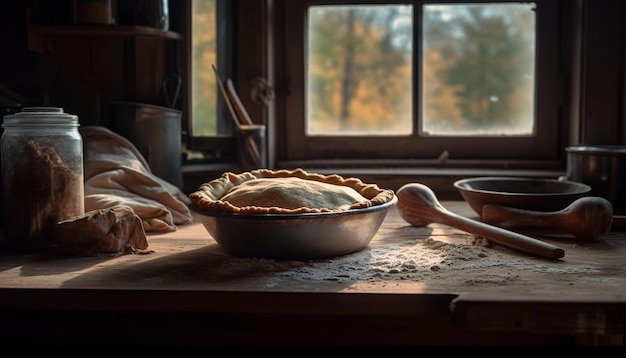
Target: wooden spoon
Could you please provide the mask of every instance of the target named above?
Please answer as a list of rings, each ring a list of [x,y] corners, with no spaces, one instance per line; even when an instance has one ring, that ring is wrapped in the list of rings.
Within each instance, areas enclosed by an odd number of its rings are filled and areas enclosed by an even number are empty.
[[[545,212],[527,210],[497,205],[484,205],[481,214],[482,220],[488,223],[508,228],[521,227],[529,227],[556,228],[572,234],[577,239],[588,241],[594,241],[610,231],[613,218],[613,210],[612,205],[607,199],[593,196],[588,196],[577,199],[565,208],[559,211]]]
[[[467,218],[452,212],[443,207],[432,190],[428,186],[417,183],[409,183],[401,187],[396,194],[398,198],[397,208],[401,217],[409,224],[420,227],[433,223],[444,224],[477,235],[483,236],[489,241],[519,251],[552,259],[562,258],[565,253],[563,249],[537,239],[530,237],[482,222]]]

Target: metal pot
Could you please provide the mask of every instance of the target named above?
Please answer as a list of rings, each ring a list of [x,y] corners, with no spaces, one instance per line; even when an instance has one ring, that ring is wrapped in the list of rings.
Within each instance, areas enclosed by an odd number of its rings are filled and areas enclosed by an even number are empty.
[[[149,164],[151,170],[154,174],[183,190],[182,162],[181,148],[182,144],[181,129],[181,120],[182,112],[176,109],[143,103],[129,102],[111,102],[110,107],[111,114],[110,123],[110,129],[128,139],[133,143]]]
[[[626,211],[626,146],[614,145],[578,145],[565,148],[567,155],[567,166],[566,179],[584,183],[592,187],[591,195],[603,197],[610,201],[613,206],[614,213],[623,215]]]

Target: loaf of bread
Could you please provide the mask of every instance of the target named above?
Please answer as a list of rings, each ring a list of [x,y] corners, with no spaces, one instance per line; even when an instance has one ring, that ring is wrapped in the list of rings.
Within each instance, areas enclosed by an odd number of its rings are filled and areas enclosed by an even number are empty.
[[[58,222],[53,233],[54,250],[61,254],[91,256],[103,254],[117,254],[144,253],[148,246],[147,238],[140,217],[134,213],[133,209],[127,206],[121,205],[112,208],[90,211],[83,215]]]

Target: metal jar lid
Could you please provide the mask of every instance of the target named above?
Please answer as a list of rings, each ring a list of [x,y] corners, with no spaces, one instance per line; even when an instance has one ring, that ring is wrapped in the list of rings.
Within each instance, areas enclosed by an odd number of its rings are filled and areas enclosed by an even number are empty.
[[[25,107],[19,112],[4,116],[2,127],[23,126],[36,126],[43,125],[66,126],[79,126],[78,121],[78,116],[66,113],[64,113],[63,108],[51,107]]]
[[[583,154],[600,155],[626,155],[626,146],[618,145],[579,145],[575,146],[571,146],[564,149],[569,153]]]

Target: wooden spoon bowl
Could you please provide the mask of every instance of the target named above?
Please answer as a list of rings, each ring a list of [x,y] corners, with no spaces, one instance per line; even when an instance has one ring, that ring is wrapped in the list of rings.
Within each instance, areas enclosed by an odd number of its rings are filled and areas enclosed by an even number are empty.
[[[612,204],[606,199],[600,197],[589,196],[578,199],[562,210],[551,212],[541,212],[496,205],[483,205],[481,217],[483,221],[503,227],[512,228],[528,227],[555,228],[569,233],[578,239],[585,241],[595,241],[610,231],[612,225],[613,215]]]

